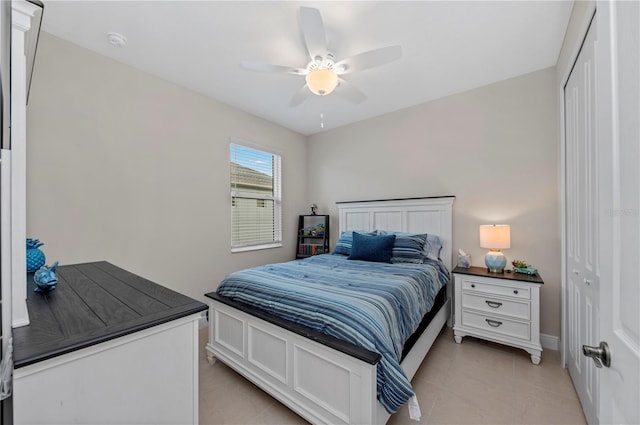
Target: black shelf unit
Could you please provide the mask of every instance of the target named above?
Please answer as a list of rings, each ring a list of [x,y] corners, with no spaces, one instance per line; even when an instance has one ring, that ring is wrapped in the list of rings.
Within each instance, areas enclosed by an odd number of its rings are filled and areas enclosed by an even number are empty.
[[[315,255],[329,253],[329,215],[300,215],[299,218],[297,237],[297,244],[296,259],[306,258]]]

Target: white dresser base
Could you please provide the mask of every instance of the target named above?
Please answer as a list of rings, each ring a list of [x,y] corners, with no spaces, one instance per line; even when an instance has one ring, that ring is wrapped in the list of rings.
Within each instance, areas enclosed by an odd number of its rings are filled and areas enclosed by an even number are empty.
[[[198,322],[202,314],[198,313],[86,348],[16,369],[14,373],[14,394],[13,399],[15,424],[178,424],[198,424]]]

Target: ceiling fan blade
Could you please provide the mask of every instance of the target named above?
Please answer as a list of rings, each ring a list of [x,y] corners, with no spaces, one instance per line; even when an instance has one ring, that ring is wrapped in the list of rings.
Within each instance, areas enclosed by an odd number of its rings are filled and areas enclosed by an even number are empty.
[[[343,79],[339,78],[339,84],[334,91],[337,94],[345,98],[351,102],[355,104],[361,103],[366,99],[366,95],[354,86]]]
[[[350,73],[356,71],[360,71],[389,63],[399,59],[402,57],[402,49],[400,45],[395,45],[376,49],[364,52],[350,57],[336,63],[333,68],[337,74],[341,75]]]
[[[311,93],[311,92],[308,88],[307,84],[304,84],[292,98],[289,103],[289,106],[297,106],[307,99]]]
[[[242,61],[241,63],[242,67],[249,70],[261,72],[278,73],[284,73],[298,75],[305,75],[308,71],[305,69],[264,63],[249,61]]]
[[[319,10],[314,8],[304,7],[300,7],[300,25],[305,45],[312,60],[317,60],[317,56],[324,60],[327,56],[327,46],[325,30]]]

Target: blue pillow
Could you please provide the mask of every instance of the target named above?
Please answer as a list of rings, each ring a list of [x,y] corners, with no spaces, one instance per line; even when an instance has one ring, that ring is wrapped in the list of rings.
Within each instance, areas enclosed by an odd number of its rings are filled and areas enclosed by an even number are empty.
[[[420,264],[424,262],[425,256],[424,250],[427,239],[427,234],[415,234],[402,232],[380,231],[379,234],[393,234],[397,236],[394,244],[391,261],[394,263],[416,263]]]
[[[338,241],[335,246],[333,254],[350,255],[351,253],[353,241],[353,235],[354,231],[347,231],[342,233]],[[359,233],[372,236],[376,235],[375,231],[371,232],[359,231]]]
[[[391,263],[392,252],[396,235],[391,235],[373,236],[360,234],[356,232],[353,232],[353,243],[351,253],[348,258],[350,260],[359,260],[377,262],[384,262]]]

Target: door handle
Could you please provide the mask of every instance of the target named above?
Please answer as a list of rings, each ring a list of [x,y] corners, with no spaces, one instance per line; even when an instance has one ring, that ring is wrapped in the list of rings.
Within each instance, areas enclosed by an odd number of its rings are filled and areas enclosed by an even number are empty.
[[[583,345],[582,350],[584,355],[592,358],[597,368],[602,368],[604,364],[604,366],[608,368],[611,364],[611,357],[610,350],[606,342],[602,341],[598,347]]]

